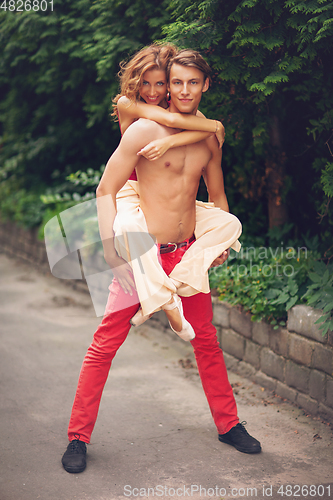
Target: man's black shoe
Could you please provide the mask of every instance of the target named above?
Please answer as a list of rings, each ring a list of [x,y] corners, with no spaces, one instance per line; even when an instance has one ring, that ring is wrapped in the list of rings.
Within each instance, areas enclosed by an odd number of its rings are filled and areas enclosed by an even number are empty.
[[[259,441],[249,435],[242,423],[238,423],[238,424],[225,434],[219,434],[219,440],[230,445],[234,446],[240,452],[252,454],[261,452],[261,446]]]
[[[69,444],[65,453],[62,458],[62,464],[65,470],[70,473],[76,473],[83,472],[86,467],[86,443],[77,439],[73,439]]]

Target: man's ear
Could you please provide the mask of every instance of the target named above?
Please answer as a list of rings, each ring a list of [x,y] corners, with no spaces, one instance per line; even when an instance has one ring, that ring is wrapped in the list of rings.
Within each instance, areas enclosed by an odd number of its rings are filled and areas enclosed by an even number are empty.
[[[202,92],[206,92],[208,90],[209,86],[209,78],[206,78],[206,79],[203,86],[202,91]]]

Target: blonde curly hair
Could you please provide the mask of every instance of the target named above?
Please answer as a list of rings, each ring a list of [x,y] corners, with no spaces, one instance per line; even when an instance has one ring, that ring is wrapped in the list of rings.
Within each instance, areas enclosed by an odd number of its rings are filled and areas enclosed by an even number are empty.
[[[166,70],[168,63],[171,58],[175,57],[178,51],[174,45],[170,44],[161,45],[153,44],[142,49],[131,58],[129,62],[123,62],[119,64],[121,68],[118,74],[120,81],[120,92],[113,100],[113,112],[111,116],[118,118],[117,109],[117,103],[121,96],[125,96],[131,101],[139,100],[139,91],[142,84],[143,75],[146,71],[155,69],[162,70]]]

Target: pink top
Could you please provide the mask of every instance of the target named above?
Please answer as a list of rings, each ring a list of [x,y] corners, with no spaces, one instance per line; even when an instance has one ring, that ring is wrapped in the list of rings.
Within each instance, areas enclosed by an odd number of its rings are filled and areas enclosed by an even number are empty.
[[[129,176],[129,180],[132,180],[137,181],[137,177],[136,172],[134,169],[130,177]]]

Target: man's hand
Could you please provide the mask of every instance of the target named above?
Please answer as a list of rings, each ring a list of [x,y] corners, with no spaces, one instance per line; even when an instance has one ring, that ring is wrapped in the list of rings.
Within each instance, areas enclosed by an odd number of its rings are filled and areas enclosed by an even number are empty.
[[[105,255],[105,259],[108,264],[112,270],[115,277],[126,294],[133,295],[133,287],[135,290],[135,284],[133,278],[132,270],[129,264],[122,258],[117,255],[110,258]]]
[[[213,261],[210,267],[210,268],[219,266],[223,264],[226,261],[230,254],[230,249],[227,249],[218,257]]]

